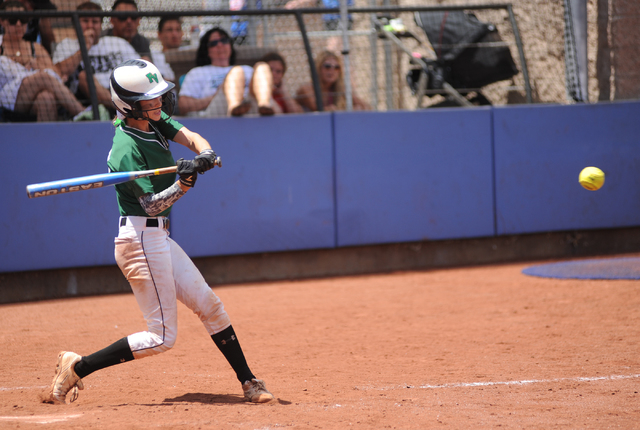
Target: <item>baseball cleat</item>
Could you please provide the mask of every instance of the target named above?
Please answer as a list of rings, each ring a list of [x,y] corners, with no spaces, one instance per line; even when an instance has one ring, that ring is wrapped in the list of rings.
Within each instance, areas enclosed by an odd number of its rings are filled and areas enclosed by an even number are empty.
[[[71,390],[71,395],[70,402],[76,401],[78,394],[78,389],[84,389],[83,382],[77,375],[74,370],[75,364],[79,362],[83,357],[73,352],[61,351],[58,356],[58,360],[56,369],[56,373],[49,391],[44,401],[47,403],[62,404],[66,404],[66,396]]]
[[[255,378],[242,384],[242,387],[244,392],[244,396],[248,401],[256,403],[264,403],[269,401],[274,400],[274,396],[267,390],[263,380],[255,379]]]

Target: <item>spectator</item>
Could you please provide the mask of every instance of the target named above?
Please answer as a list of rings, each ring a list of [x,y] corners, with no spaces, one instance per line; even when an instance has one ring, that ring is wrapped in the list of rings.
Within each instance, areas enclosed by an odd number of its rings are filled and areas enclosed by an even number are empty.
[[[83,107],[63,83],[54,64],[46,51],[40,44],[23,40],[28,20],[23,18],[1,18],[0,23],[5,30],[0,51],[0,107],[23,114],[35,114],[38,121],[53,121],[58,119],[58,107],[64,107],[70,115],[75,116],[82,111]],[[14,0],[0,4],[0,10],[13,11],[26,11],[25,6],[19,1]]]
[[[324,111],[338,111],[346,109],[346,100],[344,80],[342,73],[342,64],[338,55],[330,51],[322,51],[316,60],[316,66],[319,79],[320,89],[322,94]],[[297,92],[297,97],[298,101],[306,111],[318,111],[313,84],[309,83],[300,87]],[[370,110],[370,106],[352,92],[352,102],[354,110]]]
[[[24,37],[23,35],[24,40],[32,42],[39,42],[47,51],[51,56],[53,45],[55,42],[55,36],[52,29],[50,18],[33,18],[29,21]],[[49,0],[21,0],[27,10],[57,10],[56,6]]]
[[[98,102],[103,105],[112,108],[111,94],[109,88],[109,81],[111,73],[117,65],[127,60],[139,58],[137,52],[126,40],[112,36],[101,36],[102,17],[98,16],[81,16],[79,19],[87,47],[90,62],[92,67]],[[59,67],[62,76],[68,77],[67,84],[80,100],[84,100],[86,105],[90,104],[89,99],[90,95],[88,82],[78,40],[74,38],[68,38],[61,41],[56,47],[53,58],[54,63]],[[77,6],[77,11],[102,11],[101,5],[88,1]]]
[[[179,93],[179,110],[181,115],[200,116],[241,116],[247,113],[258,113],[262,115],[274,115],[275,107],[271,96],[272,86],[271,70],[266,63],[258,62],[253,68],[249,66],[235,66],[235,51],[233,47],[233,42],[228,33],[220,28],[216,27],[208,31],[201,37],[196,57],[196,67],[189,71],[185,77]]]
[[[270,67],[273,80],[273,86],[272,97],[279,106],[283,113],[302,113],[303,111],[302,107],[292,98],[284,82],[284,78],[287,68],[284,58],[279,54],[275,52],[271,52],[262,57],[260,61],[267,63]]]
[[[175,74],[170,65],[166,60],[164,53],[165,52],[172,49],[177,49],[181,46],[183,37],[182,22],[180,16],[165,16],[160,19],[158,26],[158,38],[162,45],[162,51],[158,52],[152,51],[153,63],[159,69],[165,79],[174,82],[175,80]]]
[[[112,17],[110,21],[112,28],[105,31],[104,35],[120,37],[129,42],[138,53],[140,57],[151,62],[150,41],[138,32],[138,27],[140,23],[140,17],[126,16],[123,17]],[[112,11],[117,12],[137,12],[138,8],[135,0],[116,0],[112,7]]]

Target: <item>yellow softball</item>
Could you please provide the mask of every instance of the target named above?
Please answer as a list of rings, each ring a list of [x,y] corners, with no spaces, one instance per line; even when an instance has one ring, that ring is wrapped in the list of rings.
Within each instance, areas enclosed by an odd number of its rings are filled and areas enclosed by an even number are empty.
[[[588,190],[593,191],[600,189],[603,185],[605,180],[605,176],[604,172],[600,169],[596,167],[590,166],[591,167],[586,167],[580,172],[579,177],[579,182],[584,188]]]

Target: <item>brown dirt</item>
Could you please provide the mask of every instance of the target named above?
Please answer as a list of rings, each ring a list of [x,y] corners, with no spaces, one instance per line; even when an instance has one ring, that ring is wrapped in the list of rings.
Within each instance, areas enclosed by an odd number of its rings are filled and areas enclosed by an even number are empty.
[[[0,306],[0,333],[3,347],[0,353],[0,428],[172,429],[381,428],[413,429],[436,428],[637,428],[640,421],[640,284],[636,281],[554,280],[521,275],[525,263],[494,266],[220,287],[214,289],[224,301],[254,373],[265,380],[278,401],[262,405],[244,403],[239,383],[195,316],[183,306],[179,307],[179,339],[173,350],[161,355],[108,368],[85,378],[85,389],[75,403],[63,407],[38,403],[38,395],[51,382],[58,350],[67,349],[86,355],[128,334],[144,329],[144,323],[132,294]]]

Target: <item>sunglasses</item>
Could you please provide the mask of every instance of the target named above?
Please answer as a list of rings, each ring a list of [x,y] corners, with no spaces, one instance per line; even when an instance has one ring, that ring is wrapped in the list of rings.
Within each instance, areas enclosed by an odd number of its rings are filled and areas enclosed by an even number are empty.
[[[323,68],[327,70],[331,70],[332,69],[336,70],[340,70],[341,66],[336,64],[336,65],[326,63],[322,65]]]
[[[116,19],[121,22],[125,22],[130,19],[130,20],[135,21],[139,18],[138,17],[130,16],[126,16],[122,17],[118,16]]]
[[[29,21],[28,19],[24,18],[8,18],[8,23],[13,26],[14,25],[16,25],[18,21],[23,25],[26,25]]]
[[[222,38],[217,40],[209,41],[208,43],[208,47],[216,47],[219,43],[226,44],[230,44],[230,39],[226,37],[224,37]]]

